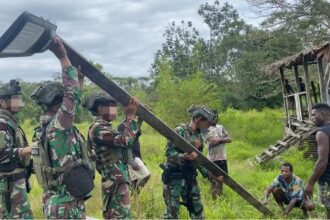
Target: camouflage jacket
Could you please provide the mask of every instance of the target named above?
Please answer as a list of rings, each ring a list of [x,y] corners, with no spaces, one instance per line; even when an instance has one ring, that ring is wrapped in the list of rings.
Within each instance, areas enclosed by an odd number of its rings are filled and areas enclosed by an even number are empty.
[[[2,174],[5,174],[15,172],[14,170],[11,171],[12,164],[15,165],[14,168],[18,166],[18,167],[23,168],[28,165],[29,157],[21,158],[19,155],[19,148],[22,148],[28,146],[27,140],[23,131],[17,124],[16,120],[11,114],[11,113],[5,110],[1,109],[0,112],[0,163]]]
[[[63,70],[62,76],[63,84],[65,89],[62,103],[59,109],[55,115],[51,117],[45,115],[41,116],[40,121],[41,126],[48,124],[46,128],[46,135],[48,142],[48,148],[50,160],[50,164],[52,168],[59,168],[67,166],[76,161],[81,156],[80,148],[73,125],[73,122],[77,107],[80,102],[81,91],[78,80],[78,73],[74,66],[70,66]],[[59,174],[54,176],[59,183],[59,184],[53,187],[44,194],[44,199],[48,200],[48,204],[59,204],[75,200],[67,191],[66,186],[62,183],[63,175]]]
[[[169,141],[167,144],[166,148],[166,152],[167,162],[168,164],[174,167],[182,168],[187,165],[192,166],[192,168],[196,173],[197,174],[196,170],[198,169],[200,171],[204,178],[208,178],[209,176],[208,170],[204,167],[198,164],[196,160],[192,161],[188,161],[184,159],[184,151],[183,151],[179,148]],[[181,136],[188,142],[192,145],[195,146],[195,142],[198,138],[202,146],[198,149],[198,150],[202,152],[203,150],[203,139],[200,130],[192,131],[191,126],[188,124],[181,124],[176,127],[175,131]]]
[[[129,182],[128,174],[126,165],[127,159],[125,153],[128,149],[132,149],[138,130],[137,122],[133,121],[125,124],[125,129],[123,129],[123,132],[119,133],[113,129],[111,124],[107,121],[100,118],[96,118],[94,122],[90,127],[88,134],[88,138],[97,156],[96,161],[96,167],[97,171],[101,174],[102,178],[102,182],[108,181],[108,186],[110,186],[114,183],[118,184],[124,182]]]

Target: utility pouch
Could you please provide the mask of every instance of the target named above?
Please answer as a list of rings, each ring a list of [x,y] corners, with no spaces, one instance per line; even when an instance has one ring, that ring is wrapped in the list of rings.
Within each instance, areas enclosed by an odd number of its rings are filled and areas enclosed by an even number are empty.
[[[93,179],[93,174],[89,167],[86,164],[77,162],[70,165],[66,169],[63,174],[63,183],[65,184],[68,191],[72,196],[78,199],[85,198],[87,197],[89,193],[93,190],[94,186]]]
[[[13,158],[13,154],[12,151],[8,150],[8,151],[3,150],[3,151],[0,155],[0,172],[10,172],[17,168],[17,163],[16,161],[11,158]]]
[[[170,183],[171,179],[171,175],[170,168],[166,166],[167,167],[164,167],[162,175],[162,182],[167,185],[168,184]]]
[[[33,142],[31,151],[32,151],[33,164],[33,168],[34,172],[36,175],[38,182],[43,189],[46,190],[49,188],[49,183],[50,183],[54,180],[53,175],[49,172],[46,171],[46,167],[47,169],[48,167],[44,159],[42,158],[48,158],[48,156],[44,150],[43,152],[43,149],[41,141],[35,141],[37,142]]]
[[[174,172],[172,173],[171,174],[171,179],[183,179],[184,177],[184,173],[180,172]]]
[[[10,193],[9,188],[8,181],[4,179],[1,179],[0,182],[0,217],[2,216],[6,216],[10,211],[11,207],[10,198]]]

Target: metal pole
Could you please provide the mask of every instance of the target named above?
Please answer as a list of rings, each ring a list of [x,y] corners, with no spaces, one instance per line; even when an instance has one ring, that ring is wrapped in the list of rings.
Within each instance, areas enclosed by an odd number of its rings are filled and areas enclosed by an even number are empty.
[[[266,215],[272,215],[272,212],[257,199],[244,188],[235,181],[226,173],[216,165],[205,157],[205,156],[178,134],[165,123],[157,117],[151,112],[141,103],[139,103],[137,111],[137,115],[143,119],[147,123],[165,137],[185,152],[189,153],[193,151],[197,151],[198,156],[196,161],[207,169],[213,174],[217,176],[224,176],[224,182],[244,199],[262,213]],[[65,48],[66,46],[67,53],[72,65],[76,66],[80,65],[82,68],[82,73],[102,89],[113,97],[120,103],[124,106],[126,106],[131,98],[129,94],[109,79],[91,64],[80,54],[69,45],[63,41]]]

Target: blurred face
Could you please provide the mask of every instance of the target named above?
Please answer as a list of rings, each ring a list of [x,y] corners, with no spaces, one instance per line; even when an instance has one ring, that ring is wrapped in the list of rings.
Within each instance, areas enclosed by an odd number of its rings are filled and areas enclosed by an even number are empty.
[[[311,115],[311,120],[315,125],[317,127],[322,126],[324,122],[324,113],[321,111],[317,109],[313,109]]]
[[[197,124],[197,128],[204,129],[208,128],[209,126],[209,122],[207,121],[208,120],[202,117],[200,117],[199,119],[198,117]]]
[[[115,104],[111,103],[104,105],[99,105],[98,108],[98,115],[102,116],[103,119],[107,121],[112,121],[116,119],[117,113],[117,106]]]
[[[292,171],[291,173],[290,168],[289,166],[282,166],[281,169],[281,174],[284,180],[285,179],[290,179],[292,175]]]
[[[25,106],[25,104],[22,100],[21,95],[13,95],[9,98],[11,99],[7,99],[7,109],[12,112],[15,113],[19,112],[20,109]]]

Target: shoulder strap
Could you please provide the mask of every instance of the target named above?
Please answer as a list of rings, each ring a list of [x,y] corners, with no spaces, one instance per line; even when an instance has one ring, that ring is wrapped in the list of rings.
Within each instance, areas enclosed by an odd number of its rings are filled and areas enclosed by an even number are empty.
[[[2,109],[0,109],[0,118],[2,118],[9,122],[9,124],[12,129],[14,133],[14,147],[23,147],[20,145],[27,145],[27,143],[28,143],[24,133],[20,127],[17,123],[16,119],[6,111]]]

